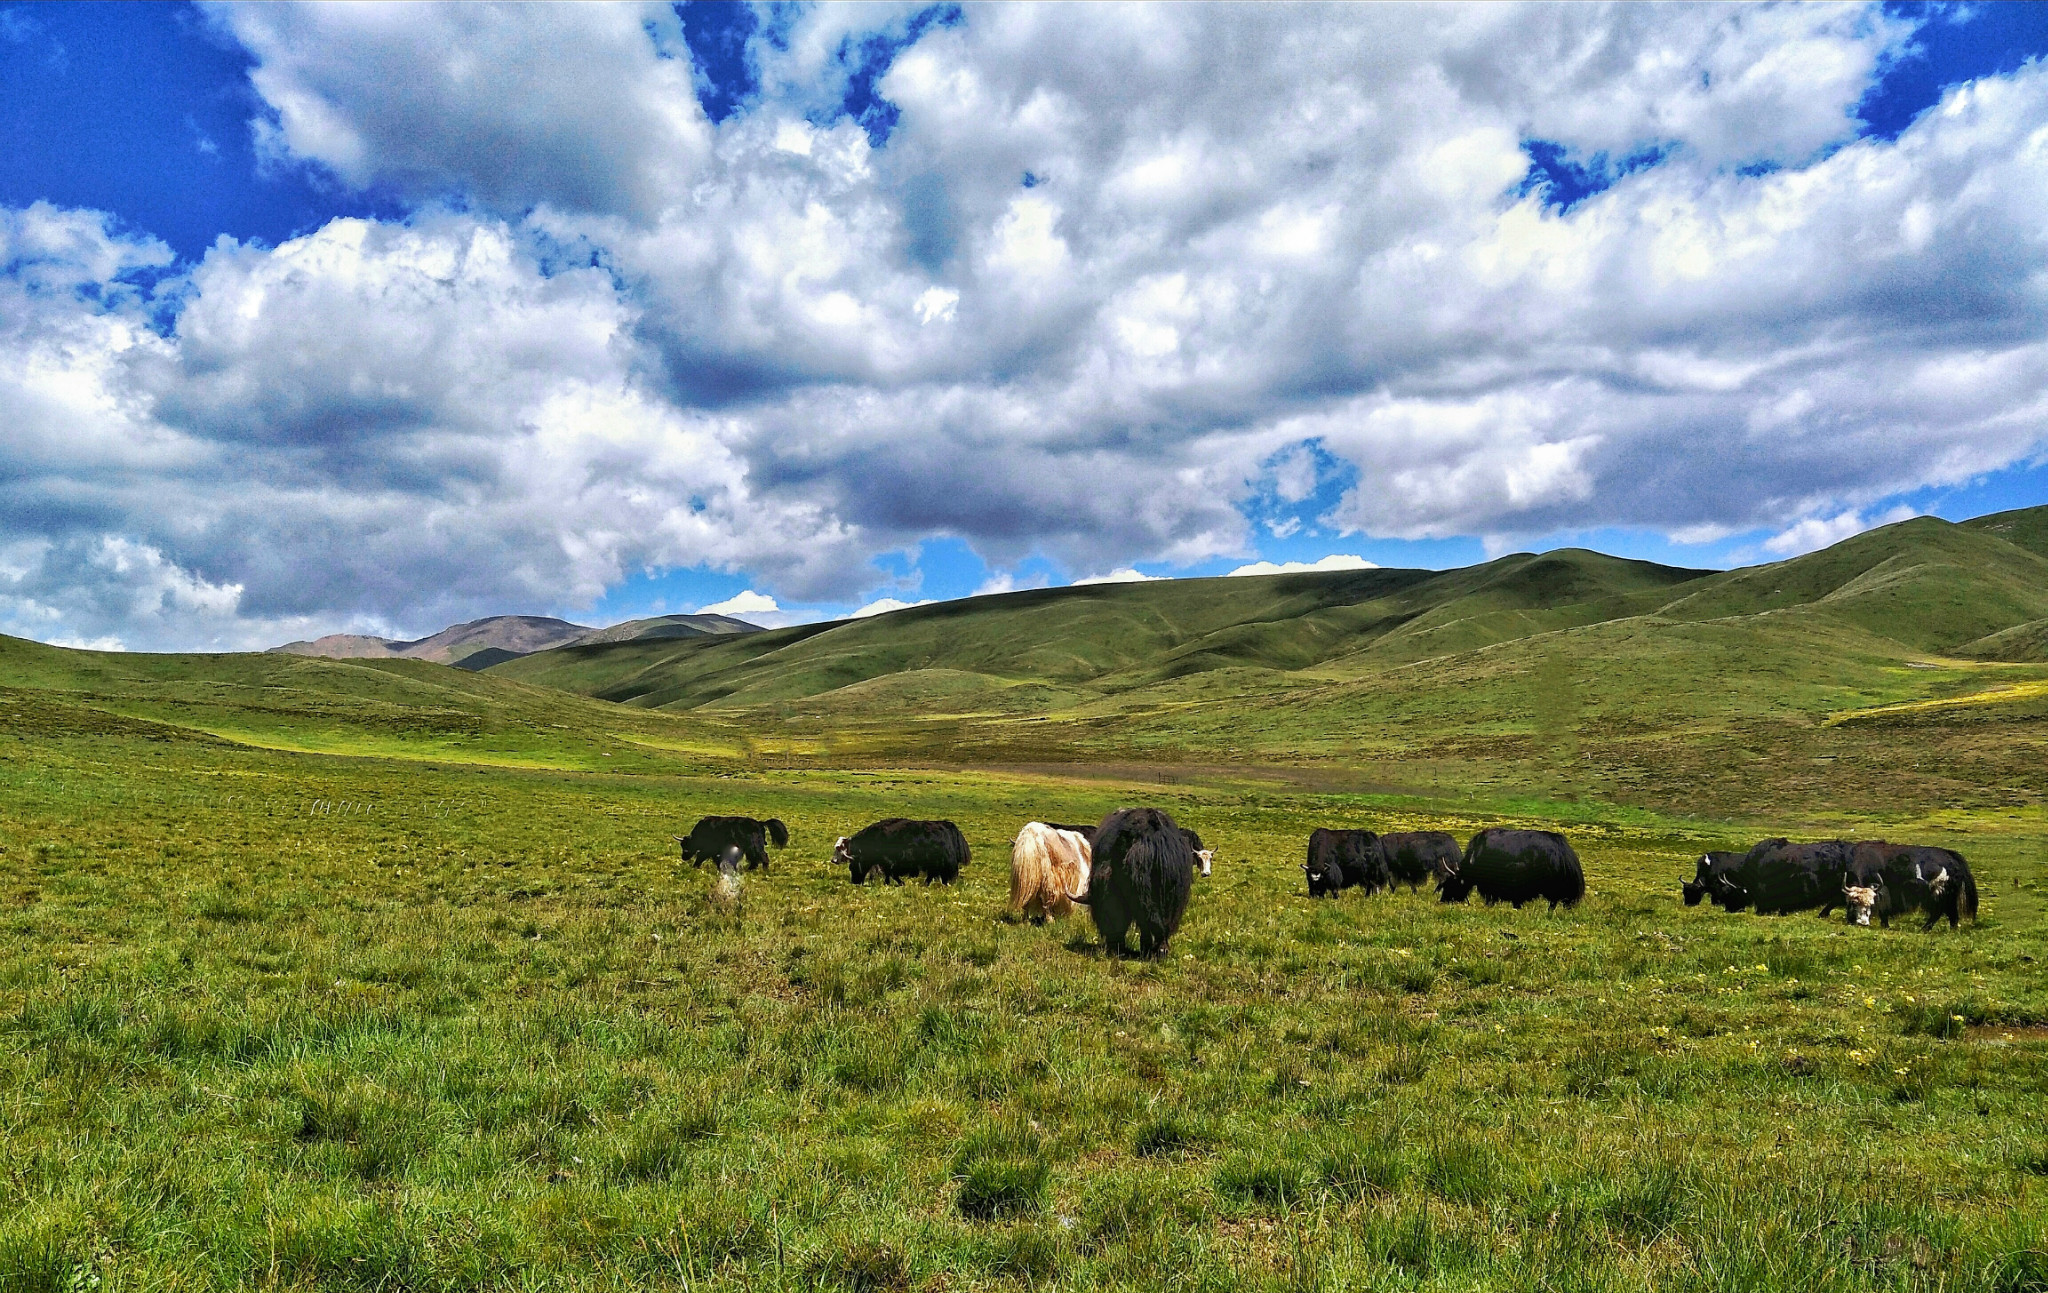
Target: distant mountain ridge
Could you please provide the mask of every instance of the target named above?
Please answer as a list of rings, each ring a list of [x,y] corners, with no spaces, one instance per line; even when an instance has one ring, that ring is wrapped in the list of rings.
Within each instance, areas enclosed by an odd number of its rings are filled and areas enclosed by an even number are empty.
[[[630,641],[742,635],[761,631],[760,627],[728,616],[678,614],[639,619],[599,629],[551,617],[516,615],[494,616],[455,625],[422,639],[403,641],[367,635],[340,634],[268,648],[272,652],[337,659],[417,659],[477,670],[543,650],[567,646]]]
[[[492,674],[620,703],[677,710],[767,708],[824,716],[920,713],[943,716],[1070,714],[1082,718],[1153,704],[1163,713],[1221,697],[1329,693],[1417,664],[1499,649],[1496,661],[1614,640],[1659,659],[1658,670],[1689,657],[1705,678],[1721,667],[1702,644],[1731,633],[1780,653],[1756,668],[1824,676],[1844,650],[1902,662],[1923,657],[2048,664],[2048,506],[1995,514],[1959,524],[1925,516],[1875,529],[1795,559],[1726,571],[1681,569],[1575,549],[1506,556],[1478,566],[1443,571],[1386,569],[1099,585],[994,594],[852,620],[771,630],[744,638],[594,643],[539,652],[491,666]]]

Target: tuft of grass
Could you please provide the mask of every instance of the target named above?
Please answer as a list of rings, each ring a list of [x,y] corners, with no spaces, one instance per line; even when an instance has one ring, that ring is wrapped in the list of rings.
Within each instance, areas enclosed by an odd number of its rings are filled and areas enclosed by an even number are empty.
[[[1038,1132],[1011,1121],[986,1125],[965,1138],[953,1157],[952,1176],[958,1184],[954,1205],[961,1216],[978,1221],[991,1221],[1037,1211],[1043,1205],[1051,1173]]]
[[[1155,1111],[1139,1123],[1132,1140],[1132,1152],[1141,1157],[1156,1157],[1176,1154],[1205,1147],[1212,1141],[1212,1135],[1204,1126],[1181,1111],[1168,1109]]]
[[[1447,1136],[1436,1141],[1429,1147],[1420,1171],[1421,1180],[1431,1192],[1449,1203],[1472,1205],[1485,1203],[1501,1191],[1503,1178],[1499,1152],[1486,1142],[1457,1136]]]
[[[1407,1177],[1406,1165],[1397,1142],[1392,1136],[1369,1136],[1347,1128],[1323,1143],[1316,1164],[1316,1178],[1338,1198],[1359,1199],[1393,1196],[1403,1184]]]
[[[865,1240],[837,1248],[822,1255],[810,1265],[812,1286],[852,1293],[899,1293],[912,1287],[912,1272],[906,1255],[893,1245]]]

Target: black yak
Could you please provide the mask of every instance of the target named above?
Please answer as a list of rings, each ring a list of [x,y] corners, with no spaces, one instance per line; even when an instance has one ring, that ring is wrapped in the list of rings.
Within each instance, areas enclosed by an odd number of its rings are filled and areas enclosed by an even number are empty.
[[[1413,893],[1424,881],[1431,881],[1457,867],[1463,855],[1455,837],[1444,831],[1382,832],[1374,844],[1389,890],[1399,883],[1408,883]]]
[[[1849,874],[1850,845],[1840,840],[1798,844],[1776,837],[1753,846],[1728,876],[1729,901],[1724,903],[1731,911],[1750,904],[1760,915],[1782,914],[1818,908],[1823,916],[1846,900],[1842,890]]]
[[[1685,906],[1697,906],[1704,897],[1733,912],[1747,903],[1747,895],[1740,891],[1734,878],[1746,854],[1740,852],[1710,851],[1696,859],[1694,879],[1680,886]]]
[[[1378,836],[1369,830],[1318,828],[1310,836],[1304,868],[1311,896],[1333,896],[1343,888],[1362,887],[1368,895],[1391,885],[1376,848]]]
[[[905,876],[918,875],[926,885],[935,880],[950,885],[970,859],[970,849],[958,827],[949,820],[917,820],[891,818],[869,825],[850,837],[840,837],[835,843],[832,857],[835,864],[847,866],[852,883],[860,884],[877,875],[890,883],[901,884]]]
[[[1573,908],[1582,898],[1586,888],[1579,858],[1564,837],[1554,831],[1485,828],[1473,836],[1455,869],[1437,880],[1440,897],[1443,902],[1462,902],[1475,887],[1488,905],[1505,900],[1518,909],[1527,901],[1547,899],[1553,912],[1559,904]]]
[[[688,836],[674,837],[681,848],[682,859],[695,865],[705,862],[717,862],[727,848],[738,846],[749,868],[768,869],[767,843],[771,838],[776,849],[787,847],[790,833],[779,818],[763,821],[741,816],[705,816],[698,821]]]
[[[1922,932],[1929,931],[1942,916],[1947,916],[1952,928],[1958,928],[1962,914],[1976,919],[1978,903],[1977,887],[1966,860],[1951,850],[1927,846],[1895,845],[1880,841],[1865,841],[1853,846],[1843,888],[1847,919],[1854,925],[1868,926],[1873,915],[1888,929],[1891,917],[1919,910],[1927,913]]]
[[[1162,954],[1184,915],[1191,894],[1196,864],[1193,848],[1167,812],[1154,808],[1125,808],[1109,814],[1095,831],[1089,893],[1069,897],[1090,907],[1091,916],[1109,955],[1126,955],[1128,930],[1134,925],[1138,928],[1141,956]]]

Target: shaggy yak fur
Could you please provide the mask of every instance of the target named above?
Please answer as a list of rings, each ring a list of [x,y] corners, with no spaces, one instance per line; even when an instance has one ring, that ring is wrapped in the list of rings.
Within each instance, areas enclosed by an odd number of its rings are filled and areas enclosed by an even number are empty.
[[[877,875],[893,884],[902,884],[905,876],[919,875],[927,886],[934,880],[950,885],[970,859],[970,849],[958,827],[949,820],[915,820],[892,818],[872,824],[850,837],[841,837],[834,845],[833,862],[848,867],[851,882],[858,885]]]
[[[1125,808],[1107,815],[1095,832],[1089,894],[1069,896],[1085,903],[1110,955],[1127,955],[1127,933],[1134,924],[1138,928],[1142,956],[1162,954],[1185,913],[1193,886],[1195,858],[1186,838],[1167,812],[1153,808]]]
[[[1087,835],[1032,821],[1021,828],[1012,850],[1009,910],[1025,915],[1035,924],[1070,914],[1073,907],[1072,895],[1088,893],[1092,850]]]
[[[1505,900],[1518,909],[1526,902],[1543,898],[1553,911],[1559,905],[1574,907],[1584,895],[1585,883],[1579,858],[1562,835],[1548,831],[1488,827],[1474,835],[1456,869],[1437,880],[1442,902],[1462,902],[1475,887],[1488,905]]]
[[[1961,916],[1977,917],[1978,889],[1966,860],[1952,850],[1929,846],[1893,845],[1879,840],[1854,844],[1844,888],[1850,923],[1867,926],[1873,914],[1888,929],[1891,917],[1918,911],[1925,912],[1924,933],[1945,916],[1953,929],[1959,926]]]
[[[1386,873],[1386,884],[1390,890],[1399,883],[1407,883],[1413,893],[1424,881],[1431,881],[1455,869],[1461,861],[1461,850],[1454,836],[1442,831],[1385,832],[1378,836],[1376,847],[1380,861]]]
[[[1754,845],[1727,877],[1728,900],[1722,904],[1730,910],[1739,910],[1741,905],[1753,905],[1758,914],[1779,915],[1818,908],[1822,915],[1845,903],[1844,885],[1848,878],[1851,846],[1842,840],[1794,844],[1783,838],[1773,838]]]
[[[1369,896],[1390,883],[1376,850],[1377,836],[1371,830],[1316,828],[1310,837],[1304,869],[1311,897],[1334,896],[1344,888],[1362,887]]]
[[[698,821],[688,836],[674,837],[680,847],[683,860],[695,865],[705,862],[717,862],[726,849],[737,846],[746,860],[748,868],[768,869],[767,842],[771,837],[776,848],[786,847],[789,840],[788,828],[778,819],[763,821],[741,816],[705,816]]]

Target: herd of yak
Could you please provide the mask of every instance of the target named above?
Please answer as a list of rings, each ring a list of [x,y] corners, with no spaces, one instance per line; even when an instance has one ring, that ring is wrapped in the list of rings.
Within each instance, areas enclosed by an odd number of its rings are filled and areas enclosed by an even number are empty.
[[[1037,923],[1085,905],[1111,954],[1125,954],[1130,929],[1138,931],[1140,955],[1163,952],[1186,911],[1195,879],[1211,874],[1213,852],[1161,808],[1119,808],[1093,826],[1028,822],[1012,846],[1010,909]],[[1694,878],[1681,887],[1686,906],[1708,899],[1730,912],[1752,907],[1764,915],[1843,907],[1850,922],[1862,926],[1919,910],[1928,930],[1945,915],[1952,928],[1977,911],[1977,886],[1964,858],[1951,850],[1878,841],[1800,843],[1778,838],[1762,841],[1744,853],[1710,852],[1697,859]],[[1491,827],[1480,830],[1462,849],[1450,833],[1318,828],[1310,837],[1304,871],[1310,896],[1331,897],[1354,887],[1369,894],[1430,881],[1444,902],[1462,902],[1475,890],[1487,904],[1541,901],[1573,908],[1587,891],[1580,860],[1564,836],[1553,831]],[[858,885],[874,878],[901,885],[908,876],[951,884],[971,858],[968,843],[953,822],[889,818],[835,841],[831,859]],[[742,870],[768,867],[768,845],[787,846],[789,833],[781,820],[711,815],[676,840],[686,862],[714,862],[729,884]]]

